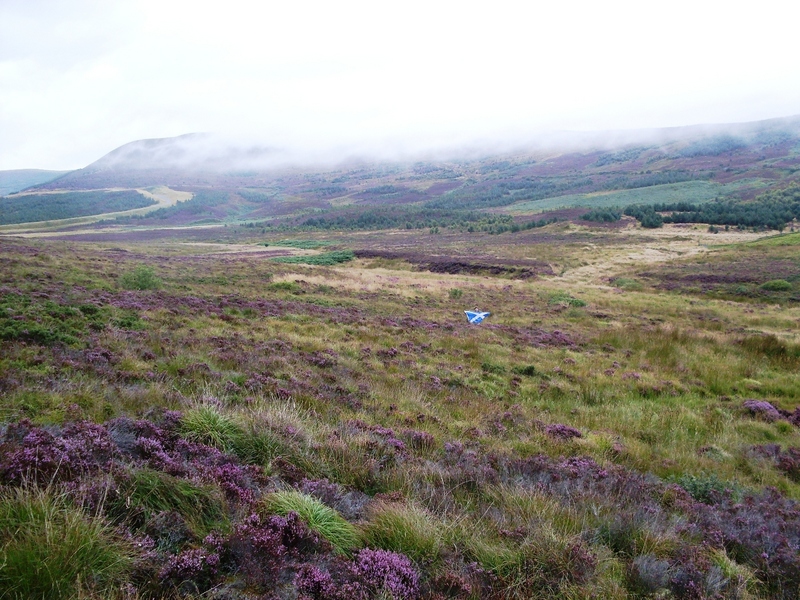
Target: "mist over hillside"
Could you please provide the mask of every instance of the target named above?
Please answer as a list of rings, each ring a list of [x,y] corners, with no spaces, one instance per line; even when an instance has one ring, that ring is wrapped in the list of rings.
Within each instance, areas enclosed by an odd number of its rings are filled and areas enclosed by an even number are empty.
[[[754,154],[769,153],[773,158],[790,155],[800,140],[800,116],[748,123],[721,125],[702,125],[662,129],[589,132],[555,132],[527,138],[486,139],[455,144],[443,142],[433,146],[395,145],[389,142],[381,147],[300,148],[278,147],[263,142],[212,134],[193,133],[171,138],[140,140],[123,145],[83,168],[40,186],[44,189],[83,189],[114,186],[138,186],[166,184],[208,185],[216,178],[258,173],[273,173],[289,168],[307,171],[329,171],[355,165],[466,162],[521,156],[546,160],[552,165],[556,156],[583,155],[590,157],[597,153],[633,148],[648,149],[652,160],[657,152],[662,160],[684,161],[678,166],[688,166],[686,159]],[[605,165],[631,166],[633,153],[608,156]]]
[[[497,231],[530,225],[529,216],[544,213],[538,221],[565,218],[547,211],[582,208],[572,219],[593,209],[592,219],[619,219],[623,208],[633,204],[673,206],[681,203],[698,214],[698,205],[714,200],[725,202],[751,201],[772,190],[782,190],[800,177],[800,116],[752,123],[609,132],[561,132],[529,139],[520,138],[412,148],[387,144],[379,149],[363,147],[301,149],[277,146],[213,134],[189,134],[172,138],[140,140],[123,145],[89,165],[26,190],[25,197],[10,196],[0,225],[37,222],[113,214],[113,225],[155,228],[246,223],[284,228],[359,229],[459,227]],[[782,225],[795,213],[770,209],[755,220],[720,216],[734,212],[730,207],[718,210],[712,222]],[[121,204],[118,199],[104,207],[93,194],[99,189],[162,195],[142,204],[135,194]],[[75,194],[55,198],[54,191]],[[661,223],[655,216],[648,222]]]
[[[57,178],[69,172],[67,171],[57,171],[34,169],[23,169],[19,170],[12,170],[0,171],[0,197],[25,190],[27,188],[45,183]]]

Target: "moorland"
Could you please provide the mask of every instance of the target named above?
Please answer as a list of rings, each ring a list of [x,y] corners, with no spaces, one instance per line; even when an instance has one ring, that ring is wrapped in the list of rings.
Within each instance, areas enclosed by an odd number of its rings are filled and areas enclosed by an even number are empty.
[[[0,594],[1,598],[297,598],[301,600],[467,598],[800,598],[800,234],[798,227],[800,140],[796,119],[610,148],[519,152],[469,158],[243,171],[177,168],[107,159],[0,200],[5,224],[0,229]],[[480,325],[467,324],[463,310],[477,308],[493,313]],[[98,201],[108,192],[125,193],[98,213]],[[161,143],[133,143],[137,158]]]

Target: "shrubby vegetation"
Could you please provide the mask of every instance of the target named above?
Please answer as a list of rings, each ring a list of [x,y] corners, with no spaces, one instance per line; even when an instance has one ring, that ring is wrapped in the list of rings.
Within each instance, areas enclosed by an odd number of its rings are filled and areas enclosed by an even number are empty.
[[[436,199],[426,202],[425,206],[430,209],[454,209],[458,210],[481,209],[504,206],[526,200],[536,200],[561,195],[576,188],[591,186],[592,180],[588,178],[571,179],[562,177],[552,178],[525,179],[514,181],[507,181],[488,186],[468,185],[446,193]]]
[[[136,209],[154,205],[154,201],[133,190],[127,191],[104,191],[70,192],[46,194],[34,194],[0,199],[0,225],[63,219]]]
[[[315,249],[331,245],[331,242],[320,240],[297,240],[286,239],[273,242],[264,243],[264,247],[270,245],[282,247],[289,247],[301,249]]]
[[[715,156],[735,151],[746,147],[747,143],[743,140],[729,135],[719,135],[691,143],[679,151],[678,155],[682,157],[692,157],[708,155]]]
[[[378,195],[396,195],[410,191],[409,189],[401,186],[393,185],[382,185],[368,188],[364,190],[364,193]]]
[[[749,315],[729,302],[703,309],[639,288],[636,297],[573,285],[566,279],[496,280],[502,273],[435,275],[445,283],[417,288],[421,273],[399,270],[372,279],[345,266],[318,269],[264,261],[256,255],[143,257],[88,249],[45,260],[30,241],[4,245],[3,325],[19,333],[34,324],[70,338],[11,334],[2,341],[0,380],[4,425],[0,432],[0,519],[7,518],[3,502],[35,501],[53,509],[43,526],[37,516],[24,535],[3,539],[0,593],[12,597],[202,597],[236,589],[281,598],[342,600],[343,590],[358,599],[633,597],[784,597],[798,585],[800,415],[796,412],[798,346],[773,336],[742,335]],[[114,272],[132,273],[144,265],[162,280],[160,290],[121,289]],[[494,316],[479,328],[461,322],[460,304],[490,305]],[[35,577],[35,589],[26,573],[44,573],[64,550],[73,553],[72,569]],[[569,261],[575,245],[560,245],[551,259]],[[23,531],[18,511],[0,530]],[[621,327],[596,327],[597,319],[612,319]],[[711,308],[731,321],[716,327]],[[779,270],[762,282],[792,277]],[[669,314],[669,322],[656,325],[652,317]],[[784,321],[764,323],[781,331]]]
[[[624,213],[625,215],[634,217],[641,223],[642,227],[649,228],[658,228],[663,226],[664,220],[662,216],[656,210],[655,205],[633,205],[625,208]]]
[[[154,290],[161,287],[161,280],[157,277],[153,268],[146,265],[139,265],[133,270],[122,274],[120,278],[120,284],[124,289],[133,290]]]
[[[515,600],[525,598],[795,599],[800,581],[800,411],[797,234],[768,237],[740,246],[708,247],[716,239],[698,227],[698,254],[662,263],[636,263],[644,247],[687,248],[682,236],[612,235],[601,228],[542,227],[549,214],[529,221],[456,208],[347,206],[333,211],[299,194],[294,213],[273,221],[271,231],[304,227],[316,233],[277,242],[305,250],[324,266],[271,261],[263,252],[212,253],[206,245],[150,243],[152,230],[121,233],[118,249],[74,239],[3,240],[0,251],[0,521],[0,596],[130,600],[153,598],[308,600]],[[484,160],[473,200],[497,186],[503,199],[544,189],[501,180],[531,168],[532,163]],[[380,166],[323,177],[288,174],[279,186],[359,183],[359,189],[391,183]],[[257,244],[277,237],[253,226],[181,231],[182,240]],[[705,195],[718,184],[694,181],[651,192]],[[211,196],[198,215],[225,214],[246,205],[234,195],[234,209]],[[357,265],[330,260],[326,240],[363,258]],[[480,326],[467,324],[461,311],[475,305],[493,314]],[[330,220],[344,231],[389,225],[403,231],[338,235]],[[161,285],[127,285],[125,275],[139,271]],[[792,188],[757,200],[792,205]],[[528,231],[522,236],[465,235],[470,231]],[[667,212],[696,212],[704,208],[694,201]],[[598,197],[610,206],[629,204],[610,194]],[[270,207],[266,196],[256,205],[260,220]]]
[[[237,190],[237,194],[248,201],[256,203],[262,203],[275,202],[280,199],[280,190],[269,190],[242,188]]]
[[[335,251],[327,252],[315,255],[287,256],[277,257],[270,259],[274,262],[289,264],[304,264],[324,266],[332,266],[353,260],[355,256],[353,252],[349,250]]]
[[[181,214],[186,214],[194,216],[200,216],[208,214],[214,214],[209,209],[220,206],[226,205],[230,199],[230,193],[223,190],[195,190],[190,200],[180,202],[172,206],[160,208],[150,212],[143,216],[134,216],[133,218],[148,218],[166,219]]]
[[[506,215],[491,215],[474,211],[435,209],[417,207],[387,206],[380,208],[367,208],[357,211],[333,211],[303,220],[301,224],[302,228],[326,230],[361,230],[398,228],[403,229],[458,228],[465,229],[471,227],[473,231],[485,231],[493,229],[498,225],[510,225],[513,221],[511,217]]]
[[[707,172],[692,172],[686,171],[666,170],[668,171],[638,174],[629,174],[616,176],[604,182],[601,188],[606,190],[627,189],[632,189],[679,183],[691,181],[701,181],[710,179],[714,174]]]
[[[647,149],[639,147],[640,148],[631,148],[624,150],[613,152],[608,152],[601,155],[595,163],[595,166],[603,166],[618,163],[628,162],[637,158]]]
[[[789,222],[800,218],[800,186],[795,184],[785,189],[768,192],[749,202],[730,200],[720,200],[700,205],[683,202],[673,203],[660,203],[649,205],[633,205],[626,207],[625,214],[637,218],[644,227],[658,227],[665,223],[702,223],[732,226],[743,228],[761,228],[783,230]],[[659,215],[658,212],[668,212],[668,215]]]
[[[622,210],[616,207],[612,208],[606,208],[594,209],[581,216],[581,219],[596,222],[615,222],[620,220],[622,215]]]

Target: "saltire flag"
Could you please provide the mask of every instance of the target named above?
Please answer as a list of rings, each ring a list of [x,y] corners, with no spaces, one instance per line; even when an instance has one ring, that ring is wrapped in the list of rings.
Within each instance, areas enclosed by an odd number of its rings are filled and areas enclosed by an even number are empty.
[[[472,311],[464,310],[469,323],[478,324],[491,314],[490,312]]]

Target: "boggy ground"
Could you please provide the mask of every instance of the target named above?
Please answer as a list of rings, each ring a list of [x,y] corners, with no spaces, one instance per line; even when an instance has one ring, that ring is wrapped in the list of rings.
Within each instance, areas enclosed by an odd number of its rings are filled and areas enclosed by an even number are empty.
[[[800,309],[797,304],[796,238],[724,239],[703,232],[602,230],[558,224],[539,230],[499,236],[410,232],[329,236],[334,248],[353,249],[363,257],[337,267],[279,264],[266,253],[219,253],[219,247],[156,241],[0,240],[0,440],[1,595],[8,597],[413,598],[797,598],[800,581],[800,380]],[[724,275],[758,254],[759,278],[787,281],[773,290],[758,279],[746,283],[765,294],[723,295],[695,284],[699,266]],[[430,262],[503,266],[505,271],[430,272]],[[477,307],[494,313],[481,326],[469,326],[461,311]],[[264,241],[250,230],[224,232],[244,245]]]

